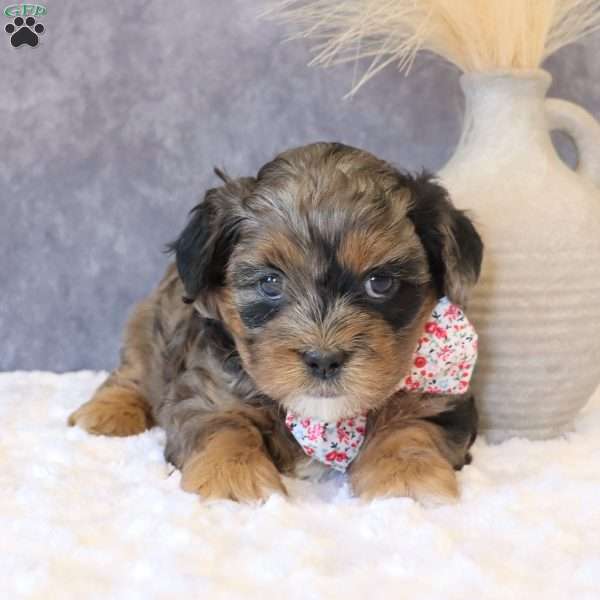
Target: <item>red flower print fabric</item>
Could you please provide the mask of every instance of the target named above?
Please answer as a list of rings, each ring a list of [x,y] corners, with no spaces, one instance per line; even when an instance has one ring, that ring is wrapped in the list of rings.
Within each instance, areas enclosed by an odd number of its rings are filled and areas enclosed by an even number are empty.
[[[344,472],[357,454],[364,439],[367,418],[366,414],[349,419],[343,419],[331,423],[300,416],[290,411],[286,415],[286,425],[307,455],[339,471]]]
[[[397,389],[409,392],[440,394],[461,394],[467,391],[476,361],[478,338],[474,328],[460,308],[444,297],[438,302],[424,328],[413,357],[411,371],[400,383]],[[342,472],[346,470],[357,454],[364,440],[366,429],[367,415],[363,414],[331,423],[299,415],[289,410],[284,423],[308,456]]]
[[[461,394],[467,392],[477,357],[478,336],[475,330],[461,309],[446,298],[442,298],[435,307],[430,318],[425,325],[423,334],[419,340],[414,355],[410,374],[405,377],[399,386],[399,390],[438,394]]]

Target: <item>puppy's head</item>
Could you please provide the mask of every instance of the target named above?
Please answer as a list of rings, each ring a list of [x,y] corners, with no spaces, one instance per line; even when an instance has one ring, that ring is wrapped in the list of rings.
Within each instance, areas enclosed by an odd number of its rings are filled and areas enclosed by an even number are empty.
[[[259,390],[288,408],[305,415],[333,420],[372,409],[385,401],[406,373],[424,323],[437,299],[444,295],[461,304],[478,277],[482,254],[482,242],[468,218],[452,206],[444,189],[425,174],[414,178],[363,151],[338,144],[319,143],[284,152],[262,168],[255,178],[231,180],[224,176],[225,185],[208,191],[203,202],[194,209],[190,222],[173,246],[186,295],[205,316],[221,320],[234,338],[244,366]]]

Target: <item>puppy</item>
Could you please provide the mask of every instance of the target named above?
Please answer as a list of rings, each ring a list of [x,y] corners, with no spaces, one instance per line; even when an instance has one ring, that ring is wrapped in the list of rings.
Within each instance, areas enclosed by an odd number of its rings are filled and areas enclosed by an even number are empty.
[[[97,435],[133,436],[157,424],[166,430],[165,458],[182,471],[181,488],[208,498],[226,498],[242,501],[262,500],[273,492],[286,493],[281,475],[316,478],[338,463],[341,442],[355,455],[343,464],[355,493],[361,497],[408,496],[424,502],[453,500],[458,494],[455,472],[471,459],[468,450],[476,435],[477,417],[473,400],[466,390],[433,393],[399,385],[413,367],[414,353],[439,299],[446,296],[453,307],[463,305],[478,277],[483,245],[469,218],[452,206],[444,189],[426,174],[412,178],[364,151],[336,143],[317,143],[284,152],[260,169],[256,177],[232,179],[215,169],[224,184],[207,192],[178,239],[170,246],[176,258],[155,291],[135,308],[126,329],[121,363],[89,400],[69,417],[69,422]],[[298,431],[318,442],[332,426],[336,437],[322,462],[314,457],[314,449],[299,443]]]

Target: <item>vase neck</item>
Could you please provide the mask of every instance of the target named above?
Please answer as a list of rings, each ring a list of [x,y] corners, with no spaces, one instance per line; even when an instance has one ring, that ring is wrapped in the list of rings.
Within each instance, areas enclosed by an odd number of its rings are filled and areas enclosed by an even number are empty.
[[[518,72],[479,74],[473,73],[464,75],[461,80],[461,85],[465,95],[465,121],[460,146],[464,149],[471,145],[479,152],[485,149],[494,149],[499,152],[510,149],[514,151],[540,143],[546,145],[550,142],[544,108],[545,96],[551,80],[550,76],[543,71],[529,71],[522,74]]]

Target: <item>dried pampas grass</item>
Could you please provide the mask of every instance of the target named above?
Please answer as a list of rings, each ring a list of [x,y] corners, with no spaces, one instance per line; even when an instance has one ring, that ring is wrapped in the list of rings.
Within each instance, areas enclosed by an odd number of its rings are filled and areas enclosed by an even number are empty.
[[[408,70],[419,50],[428,50],[444,58],[463,71],[481,71],[497,69],[525,69],[538,68],[545,57],[600,26],[600,0],[278,0],[264,14],[267,18],[291,23],[301,30],[291,38],[304,37],[316,39],[315,56],[311,63],[326,66],[366,58],[372,59],[370,65],[352,89],[351,94],[378,72],[391,63],[397,63],[400,70]]]

